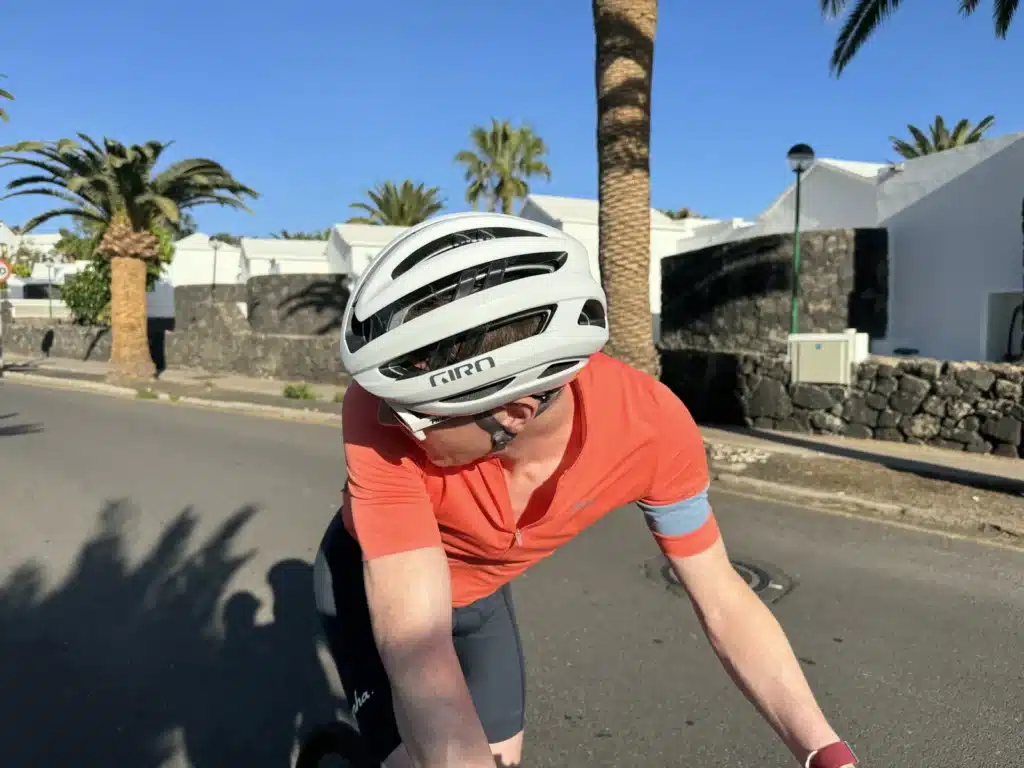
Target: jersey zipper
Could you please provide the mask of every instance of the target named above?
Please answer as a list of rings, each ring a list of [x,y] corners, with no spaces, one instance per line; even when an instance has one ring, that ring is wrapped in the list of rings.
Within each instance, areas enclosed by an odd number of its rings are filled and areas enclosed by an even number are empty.
[[[523,543],[523,539],[521,529],[517,526],[515,530],[515,540],[517,544],[521,546]]]

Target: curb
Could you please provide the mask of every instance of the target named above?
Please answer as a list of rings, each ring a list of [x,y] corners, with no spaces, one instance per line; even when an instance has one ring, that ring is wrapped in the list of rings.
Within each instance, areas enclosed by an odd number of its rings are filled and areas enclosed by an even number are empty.
[[[848,496],[743,476],[724,471],[712,469],[712,490],[716,487],[726,492],[732,491],[782,502],[799,503],[828,511],[836,511],[860,517],[905,524],[920,529],[968,536],[1024,549],[1024,530],[1013,530],[982,521],[965,519],[959,525],[932,510],[878,501],[852,495]]]
[[[120,397],[129,397],[133,398],[137,396],[137,390],[131,388],[90,381],[47,376],[41,376],[22,372],[5,371],[2,378],[46,387],[84,391]]]
[[[139,397],[144,388],[138,389],[96,382],[7,371],[2,378],[30,385],[87,392],[137,400],[178,404],[217,410],[265,415],[288,420],[340,426],[340,414],[334,413],[240,401],[218,400],[184,395],[177,396],[151,389],[152,397]]]

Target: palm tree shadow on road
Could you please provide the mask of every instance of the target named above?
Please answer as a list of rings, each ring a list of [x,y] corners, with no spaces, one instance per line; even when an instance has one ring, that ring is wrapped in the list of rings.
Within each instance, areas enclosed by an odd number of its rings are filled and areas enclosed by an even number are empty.
[[[0,425],[0,437],[9,437],[22,435],[35,434],[39,433],[43,431],[43,425],[40,423],[6,423]],[[10,413],[0,414],[0,422],[17,417],[18,413],[12,412]]]
[[[0,763],[7,768],[68,765],[101,765],[158,768],[183,749],[187,764],[200,768],[244,765],[248,768],[289,768],[294,745],[309,727],[339,717],[339,708],[317,656],[318,625],[312,598],[311,565],[300,560],[279,561],[267,574],[273,598],[273,622],[256,624],[259,599],[245,591],[224,598],[231,580],[253,555],[233,553],[236,537],[257,511],[251,507],[241,508],[204,542],[192,543],[199,516],[188,508],[168,524],[157,543],[140,559],[129,559],[124,529],[137,512],[128,502],[109,503],[100,513],[97,533],[83,545],[64,583],[47,591],[43,566],[31,561],[13,570],[0,587],[0,684],[7,705],[0,721]]]

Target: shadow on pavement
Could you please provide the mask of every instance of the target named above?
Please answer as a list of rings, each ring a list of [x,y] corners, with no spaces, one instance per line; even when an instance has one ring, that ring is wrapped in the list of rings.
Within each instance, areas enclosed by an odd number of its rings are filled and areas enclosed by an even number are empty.
[[[873,463],[895,471],[911,473],[924,478],[942,480],[980,489],[1017,495],[1024,494],[1024,480],[989,473],[967,470],[931,462],[887,455],[858,449],[852,444],[842,446],[805,439],[793,434],[715,425],[715,429],[786,445],[808,449],[824,454]],[[1016,460],[994,457],[978,457],[995,462],[1012,462]]]
[[[199,516],[187,508],[166,526],[159,540],[143,557],[129,560],[124,531],[138,511],[125,501],[111,502],[100,512],[97,533],[83,545],[65,581],[49,591],[42,564],[29,561],[13,571],[0,586],[0,685],[6,705],[0,723],[0,765],[10,768],[75,765],[159,768],[180,751],[194,768],[289,768],[294,744],[312,726],[338,717],[339,702],[332,693],[317,654],[318,624],[312,597],[311,566],[300,560],[282,560],[266,574],[273,599],[273,621],[260,625],[256,620],[260,600],[244,590],[225,597],[228,584],[254,553],[234,553],[236,537],[257,511],[251,506],[238,510],[204,542],[192,542]]]
[[[0,425],[0,437],[6,437],[40,433],[44,430],[42,423],[18,423],[12,424],[6,423]],[[18,416],[18,413],[12,412],[13,413],[0,414],[0,421],[12,419]]]

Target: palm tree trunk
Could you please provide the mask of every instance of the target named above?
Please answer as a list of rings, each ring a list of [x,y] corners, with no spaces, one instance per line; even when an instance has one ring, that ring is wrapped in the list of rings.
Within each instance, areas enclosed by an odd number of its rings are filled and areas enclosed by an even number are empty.
[[[112,378],[133,380],[154,378],[156,371],[149,348],[148,335],[148,316],[146,298],[146,263],[142,259],[125,256],[116,256],[111,259],[111,316],[112,346],[110,362]]]
[[[610,332],[609,353],[643,371],[660,376],[660,363],[653,341],[653,325],[649,299],[650,248],[650,121],[654,42],[657,20],[657,0],[593,0],[596,46],[597,136],[600,210],[599,219],[599,258],[603,285],[607,295]]]

